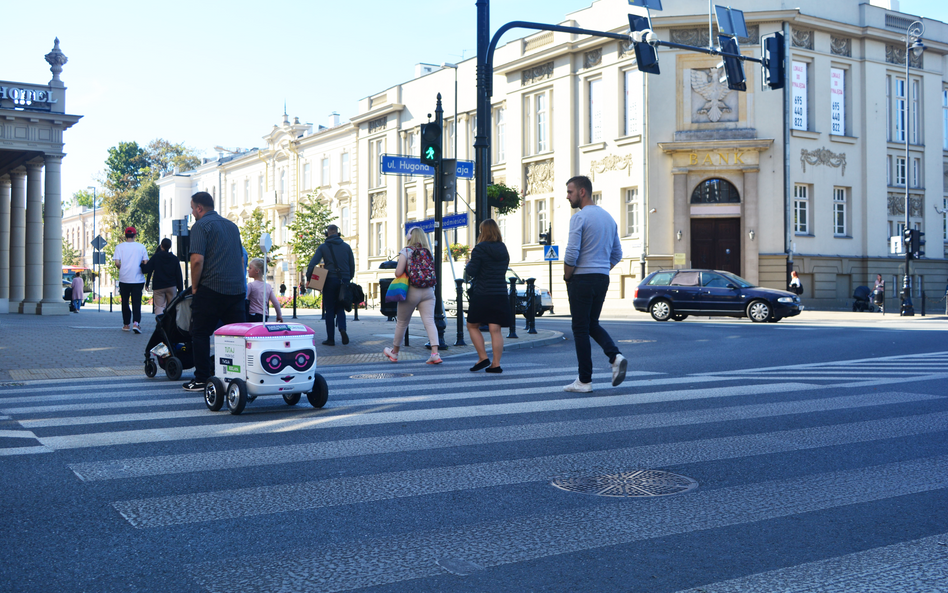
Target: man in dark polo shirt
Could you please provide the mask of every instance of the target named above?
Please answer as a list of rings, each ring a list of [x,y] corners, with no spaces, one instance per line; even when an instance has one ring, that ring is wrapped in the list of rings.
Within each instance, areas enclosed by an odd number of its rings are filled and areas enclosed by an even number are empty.
[[[192,286],[192,325],[191,334],[195,366],[194,379],[183,385],[186,391],[203,391],[207,381],[214,373],[213,363],[210,359],[210,342],[212,334],[218,326],[245,321],[245,274],[242,246],[238,227],[232,222],[220,216],[215,210],[212,196],[206,192],[198,192],[191,197],[192,214],[196,220],[190,230],[190,266]]]

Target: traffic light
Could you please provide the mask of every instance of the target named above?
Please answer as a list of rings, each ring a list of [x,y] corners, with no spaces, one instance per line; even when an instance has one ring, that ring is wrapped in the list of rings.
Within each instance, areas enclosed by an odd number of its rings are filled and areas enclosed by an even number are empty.
[[[912,240],[910,252],[911,252],[914,259],[921,259],[925,254],[924,247],[925,243],[924,238],[924,232],[917,229],[912,229]]]
[[[442,177],[443,199],[446,201],[455,200],[457,192],[457,159],[442,159]]]
[[[784,87],[785,76],[784,59],[784,35],[778,32],[773,35],[762,39],[761,44],[762,68],[762,90],[768,88],[774,90],[780,89]]]
[[[421,162],[426,165],[433,167],[437,167],[440,163],[442,158],[442,130],[439,124],[430,122],[421,125]]]
[[[913,247],[915,232],[914,230],[906,227],[903,231],[903,249],[906,254],[908,259],[914,259],[913,253],[914,251]]]
[[[723,67],[725,75],[719,82],[726,82],[729,89],[741,91],[746,91],[746,81],[743,66],[743,61],[738,58],[727,56],[723,56],[723,62],[718,64],[719,68]],[[731,54],[740,55],[740,50],[737,38],[725,35],[719,35],[719,43],[721,51]]]
[[[546,246],[552,245],[552,233],[550,229],[547,232],[539,234],[539,243],[543,245],[548,245]]]
[[[656,48],[652,43],[657,43],[658,39],[652,31],[649,17],[629,14],[630,32],[638,70],[644,73],[660,74],[659,61]]]

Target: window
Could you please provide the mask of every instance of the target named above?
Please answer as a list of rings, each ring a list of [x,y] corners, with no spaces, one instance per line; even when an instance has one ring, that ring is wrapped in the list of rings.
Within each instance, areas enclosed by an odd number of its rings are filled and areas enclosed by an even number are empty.
[[[245,178],[244,185],[243,198],[243,202],[246,204],[250,202],[250,180]]]
[[[891,94],[892,80],[892,76],[887,76],[885,85],[886,97],[886,124],[887,140],[892,142],[892,99]]]
[[[494,128],[493,132],[494,158],[495,163],[505,163],[505,108],[501,106],[494,110]],[[948,113],[948,107],[945,112]]]
[[[533,202],[527,201],[523,201],[523,244],[530,243],[533,236],[533,218],[532,214],[533,208]]]
[[[894,123],[895,127],[894,140],[898,142],[905,142],[906,108],[906,92],[904,79],[896,79],[895,84],[895,107],[894,111],[895,119]]]
[[[602,142],[602,79],[595,79],[588,82],[588,143]]]
[[[629,70],[624,73],[624,89],[625,93],[624,118],[624,136],[631,136],[640,134],[640,115],[639,110],[640,98],[642,91],[642,74],[636,70]]]
[[[792,61],[792,107],[791,128],[799,130],[808,130],[808,64],[803,62]]]
[[[328,157],[321,158],[321,186],[325,187],[330,185],[330,161]]]
[[[340,210],[340,217],[339,221],[340,233],[342,237],[349,237],[349,205],[343,205]]]
[[[921,129],[920,120],[919,97],[919,81],[914,79],[911,83],[911,129],[910,133],[911,143],[916,145],[921,144]]]
[[[839,236],[847,236],[847,190],[844,188],[834,188],[833,193],[833,209],[834,235]]]
[[[237,187],[235,182],[231,182],[231,206],[236,208],[237,202]]]
[[[906,183],[906,161],[904,157],[895,157],[894,185],[897,186],[904,187]]]
[[[369,188],[376,188],[383,185],[381,169],[381,157],[384,153],[385,149],[385,138],[370,141],[370,149],[369,160],[371,164],[369,167]]]
[[[349,153],[345,152],[341,154],[340,173],[340,182],[348,182],[350,179],[350,168]]]
[[[794,230],[795,234],[809,234],[808,217],[808,186],[804,185],[794,185]]]
[[[948,150],[948,89],[944,89],[943,92],[942,103],[943,101],[943,150]]]
[[[539,154],[550,151],[550,140],[551,131],[550,126],[550,112],[551,90],[546,90],[535,94],[525,96],[524,115],[524,148],[526,156]]]
[[[893,163],[891,155],[886,155],[886,182],[888,186],[892,186],[892,163]]]
[[[409,156],[419,156],[417,153],[419,149],[416,139],[416,134],[413,132],[408,132],[406,136],[405,145],[406,151]]]
[[[592,201],[594,205],[601,206],[602,200],[602,196],[601,192],[594,192],[592,195]]]
[[[942,210],[943,226],[943,241],[948,242],[948,197],[944,197],[943,200]]]
[[[280,199],[284,196],[286,188],[286,173],[285,169],[281,171],[280,178]]]
[[[539,233],[546,232],[549,228],[549,221],[547,207],[547,202],[545,199],[536,201],[536,228],[537,236],[529,238],[531,243],[535,242],[539,242]]]
[[[845,70],[837,68],[830,68],[830,74],[831,78],[830,85],[831,111],[831,135],[845,135],[846,130],[845,115],[845,108],[846,98],[845,91],[846,87],[845,82]]]
[[[639,213],[638,192],[637,188],[625,189],[625,236],[633,236],[639,234]]]
[[[258,175],[258,200],[262,200],[264,195],[264,175]]]
[[[717,178],[713,178],[701,182],[694,190],[690,200],[692,204],[740,203],[740,196],[736,188],[728,180]]]
[[[312,189],[312,167],[311,163],[305,163],[303,167],[303,189]]]
[[[452,118],[452,120],[445,122],[445,126],[442,151],[444,158],[455,158],[454,151],[454,145],[457,131],[456,128],[456,122]]]
[[[912,158],[911,181],[911,187],[918,188],[922,186],[921,181],[921,159],[917,157]]]
[[[375,243],[375,255],[380,256],[385,256],[385,222],[383,221],[373,223],[374,227],[374,233],[373,235]]]

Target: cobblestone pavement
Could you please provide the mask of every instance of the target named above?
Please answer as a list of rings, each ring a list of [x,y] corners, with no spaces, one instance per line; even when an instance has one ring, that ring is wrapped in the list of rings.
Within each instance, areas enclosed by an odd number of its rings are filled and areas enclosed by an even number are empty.
[[[87,306],[81,313],[59,316],[0,315],[0,382],[143,374],[144,348],[156,327],[155,316],[143,312],[142,335],[122,331],[121,315],[117,307],[110,313],[105,306],[100,312],[95,306]],[[360,310],[358,322],[349,314],[347,326],[350,344],[343,346],[337,334],[335,346],[324,346],[318,343],[325,339],[325,326],[318,311],[298,310],[298,321],[314,329],[317,337],[318,366],[333,366],[386,361],[381,349],[391,344],[395,326],[375,310]],[[524,318],[518,318],[517,339],[505,339],[505,350],[537,347],[563,341],[563,333],[539,328],[536,334],[528,334],[523,328]],[[427,358],[429,351],[424,346],[428,340],[423,325],[415,315],[409,328],[409,347],[402,346],[400,360],[415,360]],[[449,348],[440,351],[443,358],[465,355],[474,356],[474,349],[465,328],[463,346],[456,346],[457,326],[455,318],[448,317],[444,339]],[[183,376],[188,379],[192,372],[186,369]],[[484,333],[490,352],[490,336]],[[292,312],[286,311],[285,320],[290,320]]]

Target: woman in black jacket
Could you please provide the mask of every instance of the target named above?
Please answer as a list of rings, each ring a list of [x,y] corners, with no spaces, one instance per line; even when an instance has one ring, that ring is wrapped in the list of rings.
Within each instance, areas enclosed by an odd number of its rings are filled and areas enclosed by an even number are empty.
[[[480,224],[477,244],[472,251],[470,260],[465,269],[465,274],[473,279],[468,293],[469,297],[469,307],[467,323],[469,335],[479,357],[478,362],[469,370],[473,372],[486,368],[488,373],[502,373],[500,362],[503,350],[502,327],[510,327],[513,320],[513,314],[507,294],[505,278],[509,264],[509,255],[496,222],[491,219],[486,219]],[[479,329],[482,324],[488,324],[492,344],[493,360],[488,360],[484,339]]]

